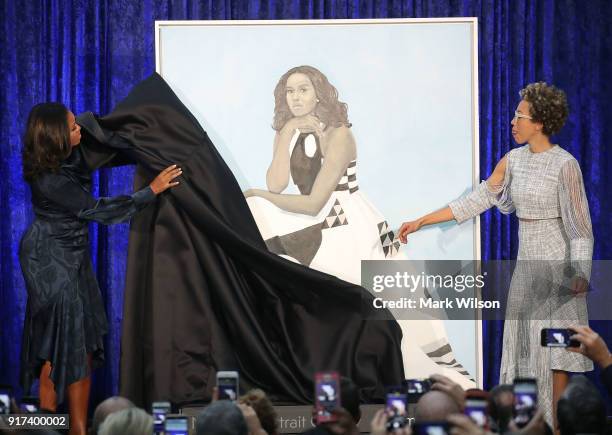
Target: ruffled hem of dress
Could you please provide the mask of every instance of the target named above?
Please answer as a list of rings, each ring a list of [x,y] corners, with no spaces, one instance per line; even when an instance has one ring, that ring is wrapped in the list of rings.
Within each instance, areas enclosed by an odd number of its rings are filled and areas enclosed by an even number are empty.
[[[74,355],[79,349],[66,341],[75,336],[66,330],[66,314],[65,301],[62,295],[53,303],[46,307],[47,312],[31,317],[29,311],[26,312],[26,320],[24,326],[22,348],[22,368],[21,383],[25,392],[29,393],[34,381],[40,377],[41,370],[46,361],[50,362],[52,367],[50,377],[54,385],[58,404],[64,402],[66,388],[71,384],[85,378],[90,375],[92,370],[103,365],[104,361],[104,348],[103,337],[107,332],[107,328],[93,323],[82,326],[90,331],[84,331],[85,336],[84,351],[83,355]],[[88,353],[92,355],[92,362],[89,368]]]

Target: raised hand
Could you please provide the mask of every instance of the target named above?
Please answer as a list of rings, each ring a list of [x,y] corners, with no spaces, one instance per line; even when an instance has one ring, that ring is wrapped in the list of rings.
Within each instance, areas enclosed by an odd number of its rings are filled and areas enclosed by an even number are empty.
[[[453,381],[449,378],[443,375],[439,374],[433,374],[429,377],[433,382],[431,389],[434,390],[445,392],[455,400],[461,409],[463,409],[465,405],[465,392],[461,386]]]
[[[381,409],[376,412],[371,422],[371,435],[386,435],[387,431],[386,430],[386,423],[387,417],[386,413],[384,409]]]
[[[448,417],[447,421],[451,424],[450,433],[452,435],[486,435],[493,434],[476,425],[468,416],[461,414],[453,414]]]
[[[151,182],[150,186],[153,192],[157,195],[172,187],[178,186],[179,182],[173,180],[182,174],[182,169],[178,167],[174,164],[161,171],[157,177]]]
[[[265,430],[261,426],[259,419],[254,409],[250,406],[246,404],[242,403],[238,403],[237,406],[241,411],[244,417],[248,427],[249,435],[262,435],[266,434]]]
[[[514,433],[518,435],[545,435],[551,431],[547,430],[547,425],[544,418],[544,414],[542,409],[538,409],[533,417],[525,427],[521,429],[518,428],[513,419],[509,425],[509,429]]]
[[[604,368],[612,364],[612,355],[603,339],[597,333],[587,326],[572,326],[571,329],[576,333],[569,338],[579,341],[582,345],[579,347],[567,347],[566,349],[569,351],[580,353],[592,360],[601,367]]]

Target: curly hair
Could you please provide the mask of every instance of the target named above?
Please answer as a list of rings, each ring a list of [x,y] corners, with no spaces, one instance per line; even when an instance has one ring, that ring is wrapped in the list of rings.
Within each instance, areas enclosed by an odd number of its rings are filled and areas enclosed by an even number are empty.
[[[518,92],[521,98],[530,104],[530,114],[533,122],[542,123],[542,132],[547,136],[553,135],[560,131],[567,119],[569,112],[569,108],[565,92],[545,82],[537,82],[529,84],[523,89]]]
[[[252,389],[239,398],[239,402],[247,405],[253,408],[260,422],[262,428],[270,435],[274,435],[278,434],[277,415],[272,404],[264,392],[259,389]]]
[[[24,177],[27,181],[33,181],[36,177],[45,172],[54,172],[58,170],[60,163],[71,153],[70,138],[70,132],[67,119],[68,110],[62,103],[42,103],[36,105],[32,108],[28,117],[26,131],[23,138],[22,160]]]
[[[286,101],[286,84],[288,79],[292,74],[299,73],[306,75],[309,79],[314,87],[316,96],[319,100],[316,106],[314,115],[318,117],[327,127],[351,126],[348,120],[348,108],[347,104],[339,101],[337,89],[330,84],[326,76],[317,69],[311,66],[303,65],[291,69],[281,76],[274,90],[275,106],[272,128],[277,131],[281,130],[289,119],[294,118]]]

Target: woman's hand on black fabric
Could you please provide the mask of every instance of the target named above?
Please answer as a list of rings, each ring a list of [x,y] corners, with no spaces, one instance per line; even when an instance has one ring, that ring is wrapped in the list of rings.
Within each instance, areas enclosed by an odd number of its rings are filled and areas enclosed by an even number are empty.
[[[172,187],[178,186],[179,182],[173,180],[182,174],[182,169],[178,167],[174,164],[161,171],[157,177],[153,181],[150,186],[154,193],[157,195]]]

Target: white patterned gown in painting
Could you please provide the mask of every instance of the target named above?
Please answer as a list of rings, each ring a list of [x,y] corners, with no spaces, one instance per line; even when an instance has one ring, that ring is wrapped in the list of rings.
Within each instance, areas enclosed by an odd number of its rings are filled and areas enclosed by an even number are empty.
[[[519,245],[517,261],[510,285],[504,327],[500,383],[511,383],[515,377],[536,377],[538,382],[539,405],[544,411],[547,422],[552,425],[552,370],[583,372],[593,370],[592,362],[582,355],[570,352],[563,348],[549,348],[540,346],[540,332],[542,328],[567,328],[573,325],[588,325],[588,319],[585,295],[577,297],[571,293],[570,286],[572,276],[580,276],[588,280],[590,275],[593,245],[591,222],[581,171],[575,158],[557,145],[544,152],[533,153],[527,144],[507,153],[507,164],[503,184],[492,188],[484,181],[472,192],[448,204],[459,223],[478,215],[494,205],[505,215],[514,211],[519,219]]]
[[[357,180],[357,165],[355,159],[349,165],[332,194],[315,217],[283,210],[262,197],[249,197],[247,201],[262,236],[270,251],[320,271],[334,275],[346,281],[361,285],[361,260],[406,259],[400,251],[400,243],[382,215],[359,188]],[[472,377],[455,358],[447,337],[444,322],[438,319],[422,320],[397,320],[403,332],[402,351],[406,376],[417,378],[426,377],[433,373],[442,373],[467,388],[476,386]],[[297,187],[298,194],[309,195],[322,164],[323,158],[318,141],[313,134],[296,131],[290,143],[290,177],[289,186]]]

